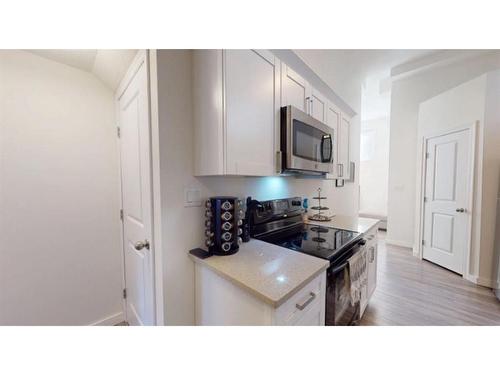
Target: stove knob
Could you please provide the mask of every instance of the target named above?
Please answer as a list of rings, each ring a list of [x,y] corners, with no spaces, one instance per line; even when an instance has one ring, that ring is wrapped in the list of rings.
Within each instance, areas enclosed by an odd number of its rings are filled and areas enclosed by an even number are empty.
[[[210,228],[211,226],[211,221],[212,220],[209,219],[205,220],[205,226],[206,228]]]
[[[222,215],[222,219],[226,221],[228,221],[232,218],[232,214],[231,213],[226,211],[226,213],[225,211]]]
[[[208,238],[205,242],[205,244],[208,248],[209,247],[213,246],[214,242],[209,239]]]
[[[244,211],[240,209],[238,212],[240,220],[241,219],[245,218],[244,217]]]
[[[243,231],[241,228],[238,228],[238,233],[237,231],[238,235],[241,235]]]
[[[226,242],[222,244],[222,250],[226,252],[228,252],[231,248],[231,244],[230,242]]]
[[[205,203],[205,207],[207,208],[211,208],[212,206],[210,199],[209,201],[208,199]]]
[[[232,209],[233,206],[232,205],[229,201],[226,201],[222,203],[221,207],[222,209],[227,211],[228,210]]]
[[[243,225],[243,222],[240,218],[237,223],[238,227],[239,226]]]
[[[239,246],[240,245],[241,245],[243,241],[241,237],[238,237],[237,241]]]
[[[239,198],[236,202],[237,207],[241,208],[243,205],[243,201],[240,199]]]
[[[226,232],[222,234],[222,240],[226,241],[230,241],[232,237],[232,234],[230,232]]]
[[[214,236],[214,233],[207,229],[205,232],[205,236],[208,238],[210,238]]]
[[[223,231],[224,230],[229,231],[233,226],[233,224],[229,222],[226,222],[222,224]]]

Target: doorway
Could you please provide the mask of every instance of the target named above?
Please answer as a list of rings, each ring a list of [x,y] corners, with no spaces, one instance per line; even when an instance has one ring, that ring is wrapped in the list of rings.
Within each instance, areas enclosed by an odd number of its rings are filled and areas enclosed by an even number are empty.
[[[459,130],[440,134],[425,138],[424,149],[423,188],[422,201],[423,212],[422,251],[423,258],[461,275],[466,274],[466,266],[470,247],[472,204],[471,191],[473,151],[471,141],[473,139],[471,127]]]

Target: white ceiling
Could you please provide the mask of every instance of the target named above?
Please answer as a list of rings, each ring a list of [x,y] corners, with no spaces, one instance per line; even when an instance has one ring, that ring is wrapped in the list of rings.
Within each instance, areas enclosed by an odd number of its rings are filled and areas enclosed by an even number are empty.
[[[331,87],[353,107],[359,110],[359,103],[356,105],[360,85],[370,76],[380,76],[385,74],[389,77],[391,69],[399,65],[407,63],[438,52],[438,50],[324,50],[302,49],[293,51]]]
[[[28,50],[39,56],[70,66],[93,74],[112,90],[115,91],[138,50],[118,50],[108,49],[104,50],[90,49],[64,49],[56,50],[45,49],[41,50]]]

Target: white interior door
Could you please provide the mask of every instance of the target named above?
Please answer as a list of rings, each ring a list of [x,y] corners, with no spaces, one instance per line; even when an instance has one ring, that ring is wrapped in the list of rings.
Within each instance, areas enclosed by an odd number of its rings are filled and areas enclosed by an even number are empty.
[[[118,99],[119,115],[122,192],[124,261],[125,266],[126,302],[126,312],[127,320],[130,325],[154,325],[154,311],[152,238],[152,208],[150,146],[150,133],[148,103],[147,67],[144,59],[134,67],[135,73],[129,75],[125,82],[126,88]]]
[[[423,257],[428,260],[460,274],[464,273],[464,259],[468,247],[469,223],[469,217],[470,213],[468,208],[471,159],[470,130],[464,130],[428,139],[426,147],[427,160],[426,165],[424,210]]]

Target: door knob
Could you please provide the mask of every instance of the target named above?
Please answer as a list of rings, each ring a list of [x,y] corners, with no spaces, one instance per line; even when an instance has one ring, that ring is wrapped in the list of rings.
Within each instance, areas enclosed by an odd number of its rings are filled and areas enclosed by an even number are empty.
[[[462,213],[465,212],[465,209],[463,208],[458,208],[457,207],[456,212]]]
[[[139,241],[134,244],[134,248],[139,251],[145,248],[149,250],[150,246],[149,242],[146,240],[142,241]]]

